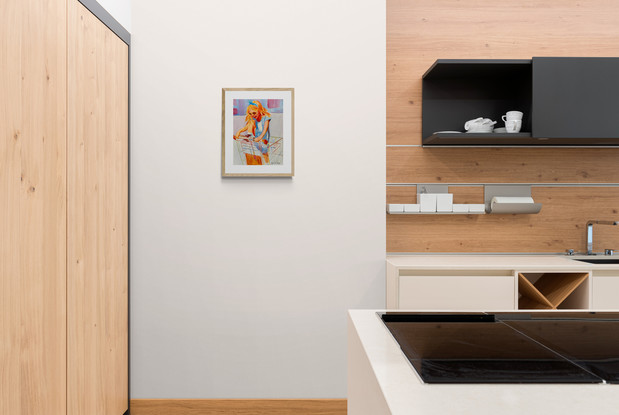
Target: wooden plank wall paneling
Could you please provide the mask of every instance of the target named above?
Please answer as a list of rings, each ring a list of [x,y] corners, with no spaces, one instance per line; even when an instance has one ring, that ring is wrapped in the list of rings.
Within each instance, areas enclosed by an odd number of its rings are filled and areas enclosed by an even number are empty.
[[[345,399],[184,399],[132,399],[131,404],[131,415],[200,415],[204,414],[217,415],[286,415],[292,414],[301,415],[347,415],[347,404]]]
[[[618,219],[619,193],[615,187],[587,187],[588,184],[619,184],[619,149],[535,148],[421,148],[421,77],[436,59],[529,59],[534,56],[619,56],[619,15],[616,11],[616,3],[605,0],[508,0],[497,2],[482,0],[459,1],[445,0],[387,0],[387,144],[413,147],[387,147],[387,183],[463,183],[541,183],[549,186],[532,188],[535,200],[545,205],[540,215],[387,215],[387,252],[561,252],[567,248],[584,249],[584,223],[590,219]],[[595,230],[596,249],[619,248],[619,229],[599,227]],[[415,187],[395,187],[387,186],[387,201],[393,203],[411,202]],[[474,189],[481,193],[478,203],[483,203],[483,188],[451,187],[456,203],[472,203],[477,197]],[[551,187],[552,184],[572,184],[576,187]]]
[[[387,183],[566,183],[619,183],[619,149],[538,148],[454,148],[388,147],[387,152]]]
[[[128,285],[127,275],[128,255],[128,47],[81,4],[72,0],[68,9],[69,68],[68,139],[68,211],[69,224],[67,238],[68,288],[67,312],[68,348],[67,383],[68,415],[123,414],[128,408]]]
[[[387,0],[387,144],[421,144],[421,77],[436,59],[480,58],[495,59],[529,59],[534,56],[619,56],[619,15],[616,2],[605,0],[507,0],[496,2],[485,0],[454,1],[450,0]]]
[[[17,0],[2,0],[0,16],[0,414],[66,414],[65,386],[66,382],[66,296],[66,213],[65,209],[66,155],[66,0],[29,1]]]

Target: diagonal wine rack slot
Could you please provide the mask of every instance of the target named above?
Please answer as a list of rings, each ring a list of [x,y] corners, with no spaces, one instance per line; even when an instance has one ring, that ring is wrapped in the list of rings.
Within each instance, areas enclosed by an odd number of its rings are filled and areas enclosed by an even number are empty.
[[[588,279],[589,273],[543,273],[534,283],[525,273],[518,273],[518,288],[520,296],[518,304],[518,309],[556,309],[574,293]],[[583,308],[586,308],[586,304],[583,304]]]

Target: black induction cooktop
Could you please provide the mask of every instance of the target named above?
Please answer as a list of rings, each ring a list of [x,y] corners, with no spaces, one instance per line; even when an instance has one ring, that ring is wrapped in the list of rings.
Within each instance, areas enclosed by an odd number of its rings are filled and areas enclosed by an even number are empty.
[[[476,313],[397,313],[389,312],[381,315],[383,321],[420,377],[427,383],[619,383],[619,313],[589,312]]]

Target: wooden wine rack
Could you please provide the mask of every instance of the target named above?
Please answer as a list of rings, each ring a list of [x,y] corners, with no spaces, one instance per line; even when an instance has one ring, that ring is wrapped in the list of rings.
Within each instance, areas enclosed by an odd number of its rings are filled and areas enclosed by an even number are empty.
[[[518,273],[518,289],[520,296],[518,303],[518,309],[556,309],[570,297],[589,277],[589,273],[584,272],[562,273],[544,273],[533,283],[522,273]],[[583,304],[582,308],[587,308],[589,304]]]

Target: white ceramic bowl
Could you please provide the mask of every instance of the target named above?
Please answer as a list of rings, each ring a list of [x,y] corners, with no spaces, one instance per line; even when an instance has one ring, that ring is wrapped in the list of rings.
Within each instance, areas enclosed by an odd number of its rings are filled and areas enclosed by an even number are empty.
[[[467,131],[469,133],[489,133],[493,131],[493,125],[482,125],[480,126],[474,126]]]

